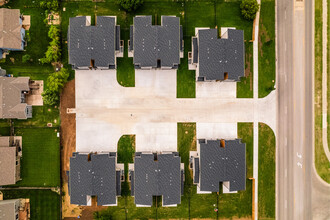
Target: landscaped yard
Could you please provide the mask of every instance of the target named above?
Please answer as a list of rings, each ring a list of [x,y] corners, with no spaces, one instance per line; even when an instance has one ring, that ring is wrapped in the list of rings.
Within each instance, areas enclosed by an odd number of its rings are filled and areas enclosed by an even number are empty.
[[[322,137],[322,0],[316,0],[315,3],[315,98],[314,96],[315,102],[315,106],[314,104],[315,112],[315,165],[317,172],[322,179],[330,183],[330,164],[326,156],[323,148]]]
[[[15,186],[23,186],[48,187],[50,186],[55,187],[60,185],[60,150],[59,139],[57,136],[58,129],[54,128],[39,128],[34,127],[30,128],[15,128],[15,135],[22,136],[22,142],[23,154],[21,162],[21,176],[22,180],[18,182]]]
[[[258,215],[259,219],[275,219],[275,202],[276,204],[275,195],[275,185],[276,181],[275,174],[276,167],[275,165],[276,157],[276,153],[275,136],[271,128],[265,124],[261,123],[259,125],[259,159],[258,192]]]
[[[4,198],[5,199],[30,198],[30,208],[31,220],[56,220],[60,219],[60,195],[50,190],[3,190]]]
[[[259,98],[265,97],[274,89],[275,81],[275,74],[276,70],[275,63],[275,0],[264,0],[261,4],[259,31],[259,68],[258,66],[259,71],[258,86]]]

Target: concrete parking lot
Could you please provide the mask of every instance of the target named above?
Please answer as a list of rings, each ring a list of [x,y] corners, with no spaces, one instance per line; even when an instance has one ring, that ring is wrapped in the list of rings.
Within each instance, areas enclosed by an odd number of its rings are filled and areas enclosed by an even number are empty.
[[[197,138],[233,138],[237,137],[237,122],[252,122],[256,111],[260,121],[266,123],[275,130],[275,96],[272,94],[262,99],[237,99],[233,92],[237,88],[232,83],[226,84],[225,82],[217,84],[211,83],[209,88],[203,84],[204,94],[210,89],[215,94],[209,97],[204,97],[201,93],[196,99],[176,99],[176,70],[136,70],[136,87],[122,87],[117,83],[115,70],[77,70],[76,75],[76,113],[77,135],[77,151],[115,151],[120,137],[126,134],[136,134],[136,150],[141,151],[172,151],[177,149],[177,122],[197,122]]]

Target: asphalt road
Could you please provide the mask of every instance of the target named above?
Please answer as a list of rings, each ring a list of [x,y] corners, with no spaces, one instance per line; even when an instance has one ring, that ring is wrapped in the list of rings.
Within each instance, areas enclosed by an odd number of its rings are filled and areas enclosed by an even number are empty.
[[[313,76],[312,63],[313,59],[312,46],[312,19],[313,15],[312,10],[312,1],[299,2],[283,0],[277,0],[277,50],[278,56],[277,71],[278,107],[277,112],[278,116],[277,155],[277,219],[312,219],[312,207],[311,203],[312,195],[312,173],[313,119],[313,95],[312,91]]]
[[[313,61],[314,51],[313,42],[313,0],[306,0],[302,2],[282,0],[277,0],[277,82],[278,105],[277,114],[278,122],[277,127],[278,131],[277,140],[277,170],[276,213],[277,219],[330,219],[330,187],[325,184],[317,175],[313,165],[313,122],[313,109],[313,82],[314,78]]]

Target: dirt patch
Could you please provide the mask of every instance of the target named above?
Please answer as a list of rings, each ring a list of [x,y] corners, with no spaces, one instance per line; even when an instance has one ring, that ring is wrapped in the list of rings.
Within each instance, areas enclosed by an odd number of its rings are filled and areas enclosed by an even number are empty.
[[[58,13],[51,12],[52,13],[49,13],[47,18],[48,22],[48,25],[59,25],[60,23],[60,17]]]
[[[61,95],[60,115],[61,119],[61,147],[62,145],[61,154],[61,177],[63,186],[62,191],[63,191],[62,204],[62,209],[63,217],[76,217],[82,212],[81,208],[75,205],[70,205],[70,198],[68,194],[68,178],[65,172],[69,170],[69,162],[73,152],[75,152],[76,146],[76,129],[75,114],[67,114],[67,108],[75,108],[75,79],[67,83],[64,88]]]
[[[61,172],[63,183],[68,181],[66,173],[69,169],[69,162],[70,158],[75,151],[76,145],[76,123],[75,114],[67,114],[67,108],[75,108],[75,80],[73,80],[68,82],[65,86],[61,95],[61,105],[60,109],[61,125],[61,144],[62,148],[61,157],[61,162],[62,168]]]

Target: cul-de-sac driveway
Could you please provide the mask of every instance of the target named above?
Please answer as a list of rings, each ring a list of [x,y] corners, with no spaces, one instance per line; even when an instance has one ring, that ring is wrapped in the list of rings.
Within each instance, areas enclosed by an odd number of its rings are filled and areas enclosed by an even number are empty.
[[[117,82],[115,70],[77,70],[76,75],[76,108],[77,138],[76,150],[81,152],[100,151],[116,151],[118,140],[123,134],[136,134],[136,151],[177,151],[177,122],[197,122],[197,138],[237,138],[237,122],[250,122],[259,121],[267,124],[276,132],[276,97],[274,92],[262,99],[236,99],[236,83],[230,82],[205,83],[196,85],[196,98],[188,99],[176,98],[176,70],[135,70],[135,87],[122,87]]]

